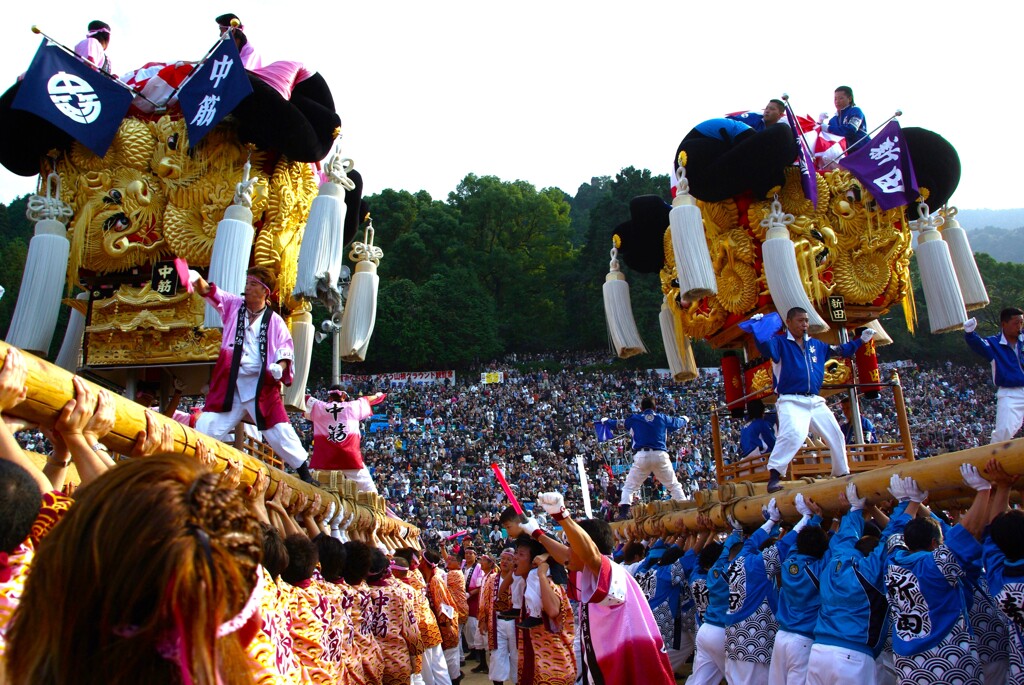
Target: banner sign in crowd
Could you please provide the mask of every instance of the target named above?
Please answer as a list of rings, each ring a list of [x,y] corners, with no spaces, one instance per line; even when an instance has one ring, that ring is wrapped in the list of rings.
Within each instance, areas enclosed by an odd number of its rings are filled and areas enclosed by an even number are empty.
[[[358,385],[369,381],[378,387],[382,386],[392,388],[410,385],[425,385],[454,384],[456,380],[455,371],[442,371],[402,372],[383,374],[362,375],[346,374],[340,375],[340,384],[345,385]]]

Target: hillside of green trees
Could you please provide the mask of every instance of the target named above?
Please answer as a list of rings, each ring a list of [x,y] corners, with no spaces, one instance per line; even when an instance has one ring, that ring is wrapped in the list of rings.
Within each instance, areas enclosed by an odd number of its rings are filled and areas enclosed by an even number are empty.
[[[531,183],[470,174],[443,200],[432,198],[428,193],[388,190],[367,197],[376,233],[376,244],[383,249],[377,323],[366,363],[344,366],[347,373],[435,369],[469,369],[508,353],[608,349],[600,287],[608,270],[611,231],[627,218],[630,198],[648,193],[669,199],[669,178],[629,166],[613,177],[594,177],[570,195],[557,188],[536,189]],[[14,307],[32,226],[25,216],[26,197],[0,206],[0,282],[8,291],[0,302],[0,332],[6,333]],[[898,306],[882,322],[896,343],[882,352],[883,359],[941,360],[963,355],[965,348],[959,334],[932,335],[927,332],[927,310],[915,271],[918,316],[917,335],[910,336]],[[628,361],[633,367],[664,367],[665,363],[657,317],[662,299],[657,274],[635,274],[627,270],[636,322],[651,352]],[[1024,265],[997,261],[984,253],[977,259],[993,303],[979,315],[983,330],[994,330],[1000,307],[1024,304]],[[330,344],[327,340],[314,348],[313,379],[330,375]],[[716,365],[718,354],[701,341],[695,349],[699,365]],[[50,359],[56,354],[63,336],[60,329],[53,342]],[[314,311],[316,324],[327,317],[324,311]]]

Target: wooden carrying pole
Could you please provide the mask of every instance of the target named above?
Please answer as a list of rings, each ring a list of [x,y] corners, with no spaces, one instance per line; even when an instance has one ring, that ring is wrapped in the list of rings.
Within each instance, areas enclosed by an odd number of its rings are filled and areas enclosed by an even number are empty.
[[[415,543],[419,530],[385,514],[383,498],[365,493],[357,497],[354,489],[338,489],[338,494],[317,488],[279,470],[271,467],[225,443],[213,439],[158,413],[153,412],[158,425],[170,425],[174,436],[174,452],[194,458],[196,441],[202,439],[210,454],[216,458],[215,471],[222,471],[229,461],[240,461],[243,466],[241,485],[251,485],[260,471],[269,474],[268,497],[275,493],[279,483],[286,482],[293,490],[302,492],[310,498],[317,494],[321,496],[321,508],[315,515],[323,515],[332,500],[349,514],[356,514],[348,530],[352,537],[373,543],[380,542],[390,549]],[[22,350],[27,369],[27,398],[9,411],[10,415],[41,425],[52,426],[66,403],[75,396],[71,373]],[[114,428],[101,440],[109,449],[120,454],[129,454],[135,444],[136,434],[146,429],[146,408],[122,396],[112,393],[115,406]],[[0,367],[5,362],[10,345],[0,340]],[[402,541],[400,532],[403,527],[409,527],[408,539]],[[105,389],[86,380],[96,392]]]
[[[963,483],[959,470],[962,463],[970,463],[982,470],[990,459],[996,458],[1007,472],[1024,476],[1024,438],[1020,438],[864,472],[841,478],[811,481],[784,482],[785,489],[768,496],[762,487],[751,487],[752,495],[723,502],[709,502],[706,493],[698,498],[698,502],[658,503],[657,507],[649,505],[645,514],[638,506],[638,517],[628,521],[616,522],[613,526],[621,537],[638,538],[667,533],[676,534],[699,530],[698,514],[707,514],[716,528],[728,528],[727,515],[731,515],[743,525],[760,525],[764,520],[760,511],[774,495],[785,520],[793,522],[799,518],[794,502],[797,492],[812,499],[826,512],[837,514],[847,510],[839,498],[850,481],[856,483],[859,496],[867,498],[869,505],[892,499],[887,489],[892,474],[914,478],[919,486],[930,493],[929,501],[938,503],[949,501],[961,506],[972,498],[975,492]],[[671,506],[674,511],[664,511]]]

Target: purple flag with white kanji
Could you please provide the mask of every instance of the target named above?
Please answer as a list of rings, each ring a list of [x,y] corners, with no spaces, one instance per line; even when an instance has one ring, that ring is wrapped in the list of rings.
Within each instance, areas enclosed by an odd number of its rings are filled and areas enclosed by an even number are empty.
[[[875,200],[881,210],[886,210],[907,205],[916,201],[919,193],[909,150],[898,121],[894,119],[885,126],[871,141],[840,161],[839,165],[856,177]]]

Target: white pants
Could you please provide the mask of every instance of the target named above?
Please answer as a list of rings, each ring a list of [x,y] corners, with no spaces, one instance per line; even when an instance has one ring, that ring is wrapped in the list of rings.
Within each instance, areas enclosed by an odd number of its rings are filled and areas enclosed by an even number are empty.
[[[898,678],[893,663],[893,653],[888,650],[884,650],[875,661],[876,685],[898,685]],[[988,680],[986,673],[986,678],[981,682],[986,683],[1005,683],[1005,678]]]
[[[422,659],[422,669],[421,674],[425,685],[451,685],[451,680],[443,651],[440,645],[436,645],[427,649],[423,652]]]
[[[725,667],[726,671],[726,679],[729,685],[767,685],[769,677],[769,665],[745,661],[739,661],[731,659],[727,659]]]
[[[479,631],[479,625],[478,618],[470,616],[467,620],[464,630],[466,637],[466,641],[469,649],[472,650],[486,649],[487,643]]]
[[[725,629],[704,622],[699,629],[696,636],[696,652],[693,664],[693,670],[685,685],[718,685],[725,676],[726,659],[725,650]]]
[[[1024,388],[1016,388],[1008,387],[998,389],[996,394],[997,400],[997,407],[995,425],[992,435],[991,442],[993,443],[1011,440],[1020,428],[1024,419]]]
[[[495,623],[496,637],[496,649],[489,652],[489,664],[488,679],[492,681],[502,682],[508,680],[516,684],[518,673],[518,657],[514,620],[499,619]]]
[[[776,404],[779,424],[775,445],[768,460],[768,468],[777,471],[784,476],[790,463],[804,442],[810,429],[821,436],[831,452],[832,476],[841,476],[849,473],[846,455],[844,435],[835,417],[821,396],[806,396],[785,394],[780,396]]]
[[[872,657],[863,653],[834,646],[814,643],[811,647],[807,670],[806,685],[876,685],[876,664]]]
[[[235,392],[231,409],[226,412],[202,412],[196,424],[196,430],[222,442],[227,435],[233,431],[247,412],[254,420],[256,415],[255,399],[243,403]],[[291,424],[287,421],[263,429],[262,434],[277,456],[294,469],[306,462],[307,454]]]
[[[620,504],[631,504],[634,493],[641,487],[648,476],[653,473],[658,480],[670,491],[672,499],[678,501],[683,501],[685,498],[682,487],[676,476],[668,453],[664,451],[641,450],[635,453],[633,462],[623,487]]]
[[[369,470],[365,466],[360,469],[346,469],[342,470],[343,475],[349,480],[356,484],[356,490],[365,492],[376,493],[378,492]]]
[[[805,682],[809,657],[813,639],[791,632],[779,630],[776,634],[770,663],[768,685],[787,685],[791,683],[797,683],[801,685]]]
[[[680,639],[680,649],[667,648],[667,652],[670,663],[674,673],[679,673],[687,661],[694,650],[694,634],[691,632],[682,632]]]
[[[461,648],[458,644],[457,646],[449,649],[443,650],[443,656],[446,663],[449,678],[455,680],[461,673],[461,659],[460,654]]]

